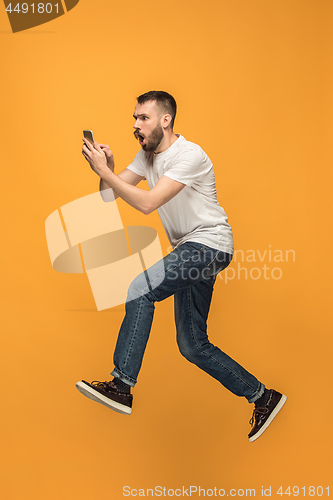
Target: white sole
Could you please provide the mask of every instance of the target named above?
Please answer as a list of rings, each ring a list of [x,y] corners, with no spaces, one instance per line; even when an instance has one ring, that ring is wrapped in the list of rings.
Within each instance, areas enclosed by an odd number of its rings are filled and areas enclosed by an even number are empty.
[[[249,439],[250,443],[254,441],[261,436],[264,431],[265,431],[276,416],[286,402],[287,398],[286,396],[282,394],[282,396],[280,400],[265,423],[257,433]]]
[[[103,395],[97,391],[96,391],[91,387],[80,381],[80,382],[76,383],[76,387],[79,391],[81,393],[85,396],[92,400],[101,404],[121,414],[130,415],[132,410],[131,408],[127,406],[112,400]]]

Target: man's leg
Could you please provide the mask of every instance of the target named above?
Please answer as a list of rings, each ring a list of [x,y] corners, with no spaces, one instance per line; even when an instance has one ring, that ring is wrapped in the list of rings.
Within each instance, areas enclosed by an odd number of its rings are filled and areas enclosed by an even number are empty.
[[[214,283],[216,278],[213,276],[192,286],[177,292],[174,297],[175,303],[175,319],[177,331],[177,341],[181,354],[188,360],[216,379],[225,387],[230,391],[238,396],[243,396],[251,403],[260,398],[264,392],[265,386],[234,360],[209,341],[207,333],[207,320],[211,302]]]
[[[284,404],[287,397],[273,390],[267,390],[264,385],[235,361],[209,341],[207,333],[207,321],[215,279],[215,275],[175,293],[175,319],[177,331],[177,341],[180,351],[185,358],[219,381],[225,387],[236,395],[245,397],[249,403],[255,404],[252,418],[250,422],[253,426],[248,437],[251,442],[257,439],[267,428]]]
[[[175,293],[203,280],[207,274],[217,267],[221,269],[227,266],[231,259],[229,255],[214,249],[210,249],[201,244],[189,242],[182,245],[164,258],[162,267],[160,262],[153,266],[146,272],[139,275],[132,283],[129,289],[126,305],[126,314],[120,329],[114,355],[114,362],[115,368],[111,374],[119,378],[134,388],[142,362],[143,357],[150,333],[154,314],[155,302],[160,302]],[[223,257],[227,260],[216,262],[218,256]]]
[[[128,388],[135,386],[149,336],[153,319],[155,301],[161,301],[177,292],[202,280],[209,274],[213,274],[226,267],[231,262],[231,256],[225,253],[198,243],[188,242],[174,250],[163,259],[133,280],[129,288],[126,304],[126,314],[120,329],[114,355],[114,369],[111,374],[116,378],[111,382],[94,382],[90,384],[84,380],[76,384],[78,390],[91,399],[98,401],[116,410],[127,414],[131,413],[132,397]],[[115,404],[112,402],[117,399]]]
[[[126,305],[126,314],[120,330],[114,356],[115,367],[112,373],[118,381],[125,385],[133,387],[136,383],[152,324],[154,312],[154,303],[202,282],[202,293],[196,293],[196,304],[204,304],[192,324],[197,321],[206,323],[211,298],[213,277],[230,263],[232,256],[197,243],[189,242],[177,248],[162,260],[137,277],[132,283],[129,289]],[[204,334],[196,335],[196,340],[200,341],[201,349],[208,342],[209,346],[207,352],[196,353],[195,357],[200,359],[201,367],[213,376],[234,393],[246,397],[249,402],[261,401],[263,397],[264,386],[252,375],[216,347],[209,343],[204,326]],[[132,396],[129,392],[123,393],[114,382],[97,382],[92,384],[82,381],[77,384],[77,388],[85,395],[122,413],[131,414]],[[263,425],[267,425],[267,415],[255,417],[256,423],[254,427],[255,433],[250,440],[256,439],[258,425],[260,433],[264,431]],[[188,347],[182,334],[181,347],[182,352],[188,356]],[[274,390],[274,397],[270,397],[271,406],[276,410],[278,395]],[[211,288],[208,294],[206,284],[210,281]],[[187,299],[187,307],[191,303]]]

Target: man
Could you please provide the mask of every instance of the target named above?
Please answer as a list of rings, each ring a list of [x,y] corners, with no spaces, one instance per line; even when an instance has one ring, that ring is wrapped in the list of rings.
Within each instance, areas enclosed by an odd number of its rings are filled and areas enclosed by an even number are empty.
[[[173,251],[162,260],[138,276],[130,286],[126,302],[126,314],[120,329],[114,355],[113,381],[103,382],[79,382],[75,385],[84,395],[121,413],[130,414],[132,406],[131,388],[136,384],[153,319],[155,303],[174,294],[177,342],[182,355],[214,378],[236,395],[244,397],[255,405],[251,422],[252,428],[248,438],[251,442],[258,438],[268,426],[286,401],[286,397],[274,390],[269,390],[251,374],[217,347],[209,342],[207,334],[207,320],[216,275],[230,264],[234,250],[232,233],[225,210],[217,203],[213,165],[201,148],[172,131],[176,112],[176,102],[170,94],[162,91],[150,91],[137,99],[134,115],[134,134],[141,148],[131,164],[119,174],[115,175],[113,156],[108,146],[84,139],[82,153],[100,179],[101,195],[107,199],[107,189],[112,188],[115,197],[119,196],[134,208],[148,214],[157,209],[172,247]],[[150,192],[143,190],[135,186],[143,179],[147,180]]]

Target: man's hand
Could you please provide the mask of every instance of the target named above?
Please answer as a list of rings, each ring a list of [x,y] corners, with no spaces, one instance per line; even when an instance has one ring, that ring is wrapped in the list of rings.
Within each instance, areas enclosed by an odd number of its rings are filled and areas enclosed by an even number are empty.
[[[114,172],[114,158],[109,146],[104,144],[98,144],[102,151],[104,152],[107,159],[107,165],[110,170]]]
[[[85,138],[83,138],[84,143],[82,147],[82,153],[87,161],[88,161],[92,169],[96,173],[101,177],[105,172],[109,170],[106,154],[96,141],[92,144]],[[113,156],[110,150],[111,155],[113,161]]]
[[[119,175],[114,174],[113,170],[108,165],[107,159],[113,167],[113,156],[108,145],[100,145],[95,141],[92,145],[85,137],[82,149],[82,153],[94,171],[101,177],[100,191],[110,188],[128,204],[145,214],[148,214],[157,209],[169,201],[179,193],[187,185],[170,178],[164,175],[160,178],[152,190],[148,192],[135,186],[143,177],[136,174],[126,169]]]

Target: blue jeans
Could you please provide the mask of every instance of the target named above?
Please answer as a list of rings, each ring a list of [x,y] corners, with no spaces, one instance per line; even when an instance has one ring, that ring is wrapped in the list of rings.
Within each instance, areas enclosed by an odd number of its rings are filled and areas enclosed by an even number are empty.
[[[232,259],[232,255],[195,242],[186,242],[174,250],[163,259],[136,277],[129,287],[126,305],[126,313],[120,329],[114,355],[114,369],[111,374],[133,387],[136,383],[152,325],[155,303],[174,295],[175,318],[178,348],[183,356],[213,377],[234,394],[245,397],[251,404],[263,394],[265,386],[236,362],[209,341],[207,334],[207,321],[216,275],[228,266]]]

